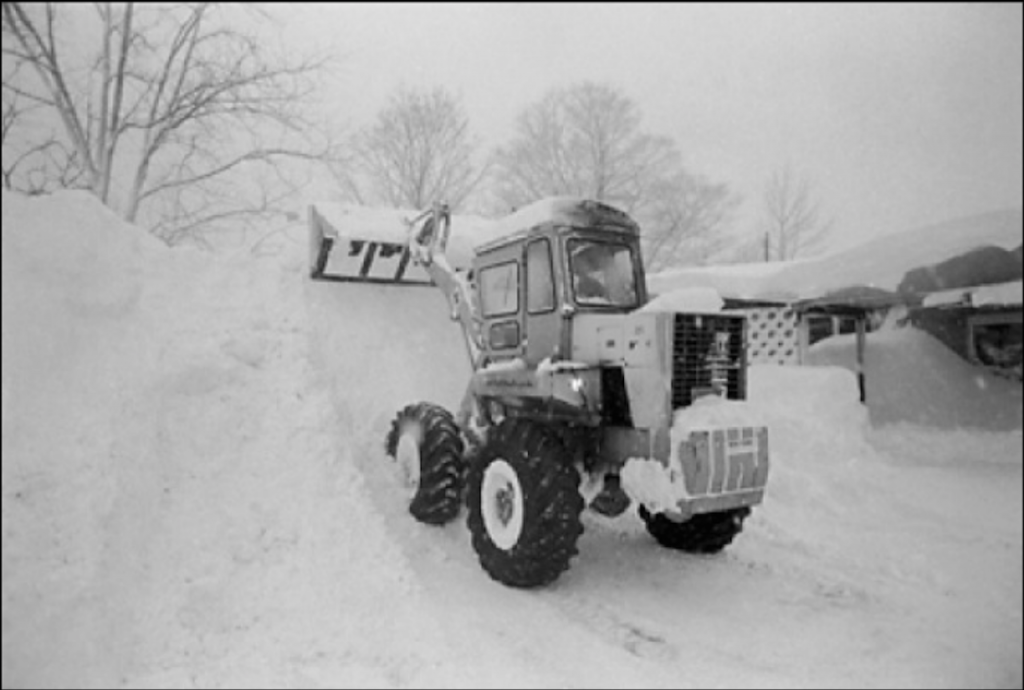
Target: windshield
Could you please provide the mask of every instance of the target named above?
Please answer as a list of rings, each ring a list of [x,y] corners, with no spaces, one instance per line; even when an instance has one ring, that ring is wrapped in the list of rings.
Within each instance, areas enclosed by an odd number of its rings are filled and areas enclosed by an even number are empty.
[[[569,241],[569,251],[576,303],[583,305],[625,307],[635,306],[637,302],[633,255],[628,245],[605,241],[574,239]]]

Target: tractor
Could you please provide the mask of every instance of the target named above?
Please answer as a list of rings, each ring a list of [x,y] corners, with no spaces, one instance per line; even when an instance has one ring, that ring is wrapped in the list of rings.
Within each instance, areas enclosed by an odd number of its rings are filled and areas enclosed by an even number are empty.
[[[511,587],[532,588],[550,584],[569,568],[583,530],[584,509],[615,518],[632,506],[655,541],[665,547],[695,554],[714,554],[730,544],[764,494],[769,466],[767,428],[741,414],[712,416],[713,422],[688,420],[688,411],[746,400],[746,322],[743,314],[724,311],[677,313],[650,309],[638,225],[627,213],[596,200],[559,197],[540,200],[499,220],[502,234],[474,246],[469,266],[454,266],[447,254],[453,214],[440,202],[406,222],[401,243],[350,239],[344,251],[353,269],[345,276],[327,271],[330,256],[344,237],[312,212],[310,277],[317,280],[389,282],[434,286],[445,294],[452,319],[460,323],[473,371],[458,411],[420,400],[398,410],[383,442],[409,486],[409,511],[416,520],[433,525],[446,525],[466,510],[466,523],[481,566],[495,580]],[[395,271],[375,272],[374,261],[388,256]]]

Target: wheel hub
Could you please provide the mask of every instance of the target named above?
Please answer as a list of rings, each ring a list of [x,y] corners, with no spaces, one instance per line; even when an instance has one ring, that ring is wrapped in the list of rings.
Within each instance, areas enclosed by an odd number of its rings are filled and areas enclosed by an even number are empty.
[[[496,546],[504,550],[511,550],[518,542],[523,526],[523,498],[520,484],[514,468],[502,459],[493,460],[485,471],[481,491],[481,503],[484,523],[489,536]]]
[[[498,518],[503,525],[508,525],[512,518],[514,511],[514,503],[516,495],[514,487],[509,483],[503,488],[499,489],[495,499]]]
[[[400,481],[405,489],[415,492],[418,488],[420,476],[419,436],[411,430],[401,434],[397,446],[395,457],[398,467]]]

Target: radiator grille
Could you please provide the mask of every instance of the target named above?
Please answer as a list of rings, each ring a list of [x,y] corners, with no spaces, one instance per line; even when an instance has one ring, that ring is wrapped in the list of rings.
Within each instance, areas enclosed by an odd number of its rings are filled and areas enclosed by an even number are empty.
[[[673,409],[689,406],[696,398],[706,394],[718,394],[730,399],[741,400],[746,398],[745,317],[740,314],[675,314],[673,341],[672,403]]]

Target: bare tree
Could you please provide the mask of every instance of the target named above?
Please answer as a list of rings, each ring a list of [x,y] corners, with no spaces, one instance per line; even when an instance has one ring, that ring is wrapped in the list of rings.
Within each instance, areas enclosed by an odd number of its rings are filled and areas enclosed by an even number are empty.
[[[715,257],[716,264],[740,264],[764,262],[768,260],[766,256],[765,237],[747,233],[725,240],[729,245],[728,249],[725,249]]]
[[[74,151],[69,151],[57,135],[49,128],[39,129],[36,122],[40,106],[27,100],[14,91],[7,88],[7,84],[13,81],[21,65],[15,64],[11,72],[4,75],[2,98],[2,129],[0,133],[0,143],[2,147],[2,183],[4,188],[34,195],[78,184],[83,172]]]
[[[789,260],[818,248],[832,230],[832,220],[823,220],[819,201],[813,197],[810,184],[805,177],[797,177],[790,166],[786,166],[771,175],[765,188],[764,197],[764,214],[762,224],[763,234],[766,240],[765,260]]]
[[[724,235],[741,200],[725,183],[711,183],[704,177],[681,170],[670,177],[653,183],[649,192],[649,199],[641,216],[641,223],[644,228],[644,252],[648,271],[656,271],[671,266],[702,265],[724,246],[726,239]]]
[[[92,4],[96,15],[90,18],[83,7],[60,3],[31,4],[3,2],[3,58],[30,67],[33,78],[4,81],[4,88],[43,108],[56,121],[84,176],[84,183],[95,195],[130,221],[141,220],[143,206],[161,200],[161,237],[176,242],[178,219],[187,235],[206,222],[244,216],[264,208],[265,196],[254,202],[245,196],[218,197],[215,193],[195,193],[199,206],[181,205],[186,191],[214,189],[232,176],[250,176],[252,165],[277,166],[288,157],[319,159],[327,149],[312,140],[323,132],[309,121],[303,108],[314,87],[312,78],[324,61],[273,57],[256,32],[229,27],[227,12],[217,4]],[[83,55],[71,49],[91,29],[95,29],[95,45]],[[179,218],[162,216],[169,208],[181,211]],[[118,162],[125,174],[117,176]]]
[[[346,158],[331,166],[343,191],[343,195],[360,203],[371,202],[402,208],[423,208],[438,200],[446,201],[453,209],[459,208],[474,189],[483,175],[472,162],[476,143],[471,137],[468,118],[458,100],[441,87],[420,91],[403,88],[394,93],[374,124],[360,131],[354,136]]]
[[[610,86],[584,82],[578,85],[550,91],[538,102],[521,113],[517,120],[517,138],[506,147],[498,148],[494,154],[494,194],[508,207],[517,207],[541,197],[560,195],[583,196],[615,204],[630,212],[643,203],[648,185],[677,169],[679,157],[673,142],[669,138],[645,134],[640,131],[640,115],[636,104]]]

